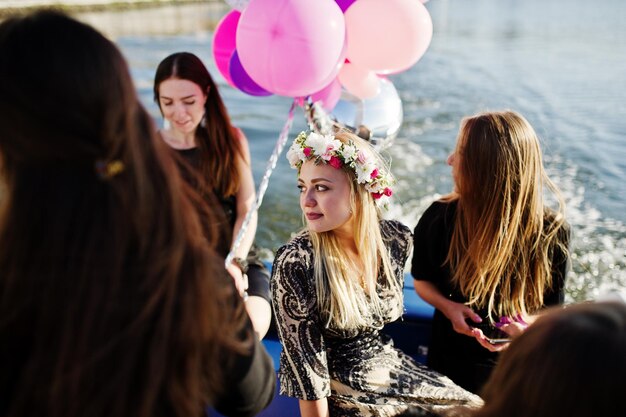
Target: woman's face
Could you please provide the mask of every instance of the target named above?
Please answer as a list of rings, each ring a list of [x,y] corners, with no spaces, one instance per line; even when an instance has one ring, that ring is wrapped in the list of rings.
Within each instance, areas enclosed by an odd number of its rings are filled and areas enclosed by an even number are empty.
[[[200,86],[191,81],[174,78],[170,78],[159,84],[159,104],[165,119],[169,121],[172,129],[175,131],[185,134],[193,133],[203,118],[205,111],[204,105],[207,99],[206,93],[201,90]]]
[[[458,144],[454,151],[448,156],[447,160],[447,164],[452,167],[452,174],[454,185],[454,191],[456,192],[460,191],[458,190],[459,182],[461,157]]]
[[[350,205],[351,189],[348,176],[344,171],[325,164],[316,165],[314,161],[305,161],[301,167],[298,182],[298,186],[300,190],[300,204],[310,230],[320,233],[329,231],[344,232],[351,236],[353,220]]]

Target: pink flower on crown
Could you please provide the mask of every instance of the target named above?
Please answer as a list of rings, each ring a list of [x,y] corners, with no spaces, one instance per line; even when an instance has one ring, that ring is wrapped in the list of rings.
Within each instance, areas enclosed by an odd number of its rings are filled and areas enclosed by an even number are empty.
[[[325,152],[321,156],[321,158],[327,161],[329,161],[339,150],[342,144],[339,140],[333,139],[331,139],[327,142]],[[325,136],[326,140],[333,137]]]
[[[393,193],[391,189],[392,188],[386,187],[383,192],[384,195],[388,197],[391,197]]]
[[[341,168],[343,164],[341,160],[337,157],[335,156],[331,156],[329,161],[329,165],[333,166],[334,168],[339,169]]]
[[[379,172],[377,168],[375,168],[371,173],[370,175],[371,179],[375,179],[378,175]]]
[[[307,147],[303,149],[303,152],[306,158],[310,157],[313,151],[312,150],[310,147]]]

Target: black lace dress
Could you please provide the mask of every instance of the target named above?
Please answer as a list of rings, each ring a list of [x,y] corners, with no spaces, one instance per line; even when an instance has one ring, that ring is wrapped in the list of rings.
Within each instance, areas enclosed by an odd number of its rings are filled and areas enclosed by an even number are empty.
[[[377,289],[386,306],[383,318],[372,317],[371,327],[349,330],[343,330],[324,327],[322,317],[317,307],[313,276],[313,252],[308,233],[304,231],[278,250],[274,263],[271,290],[279,335],[283,348],[280,359],[279,377],[281,394],[305,400],[328,399],[331,416],[393,416],[412,405],[438,409],[455,405],[481,405],[480,398],[460,388],[447,378],[416,362],[412,358],[395,348],[391,339],[380,332],[384,325],[401,317],[403,310],[403,300],[397,297],[385,286],[379,285]],[[397,221],[381,221],[382,236],[390,251],[392,266],[399,283],[403,283],[404,266],[411,247],[412,237],[409,229]]]

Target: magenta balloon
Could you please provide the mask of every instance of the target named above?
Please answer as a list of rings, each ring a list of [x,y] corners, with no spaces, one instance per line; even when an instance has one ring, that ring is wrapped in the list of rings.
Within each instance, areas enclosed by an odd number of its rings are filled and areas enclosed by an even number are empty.
[[[272,93],[264,89],[255,82],[247,73],[241,64],[237,51],[235,51],[231,58],[229,66],[230,75],[235,87],[247,94],[254,96],[270,96]]]
[[[237,27],[241,14],[238,10],[232,10],[223,17],[219,22],[214,32],[212,47],[213,57],[218,70],[230,85],[234,86],[229,74],[229,64],[236,47],[236,33]]]
[[[330,84],[318,92],[311,95],[311,100],[314,102],[320,102],[322,106],[325,110],[330,112],[335,107],[341,96],[342,88],[341,84],[338,79],[334,79]]]
[[[348,44],[347,58],[352,62],[377,73],[392,73],[405,70],[416,63],[426,51],[432,38],[433,27],[429,12],[420,1],[412,0],[357,0],[345,13]]]
[[[338,64],[345,39],[345,20],[339,6],[332,0],[251,0],[243,12],[238,26],[236,38],[237,50],[242,64],[246,71],[255,82],[265,89],[276,94],[293,97],[307,96],[327,86],[329,75]]]
[[[335,0],[338,5],[342,11],[342,12],[346,13],[344,12],[357,0]]]

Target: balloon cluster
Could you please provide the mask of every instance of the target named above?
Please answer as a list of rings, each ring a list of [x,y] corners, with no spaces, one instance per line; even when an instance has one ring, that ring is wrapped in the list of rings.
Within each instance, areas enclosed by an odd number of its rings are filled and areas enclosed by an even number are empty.
[[[362,100],[361,106],[369,100],[375,100],[383,93],[387,98],[394,86],[385,76],[406,70],[417,62],[429,46],[432,36],[432,20],[421,0],[226,0],[233,9],[223,17],[217,26],[213,40],[213,54],[217,68],[229,84],[250,95],[263,96],[274,94],[297,98],[307,98],[311,102],[318,103],[329,113],[343,100]],[[348,125],[354,129],[359,126]]]

